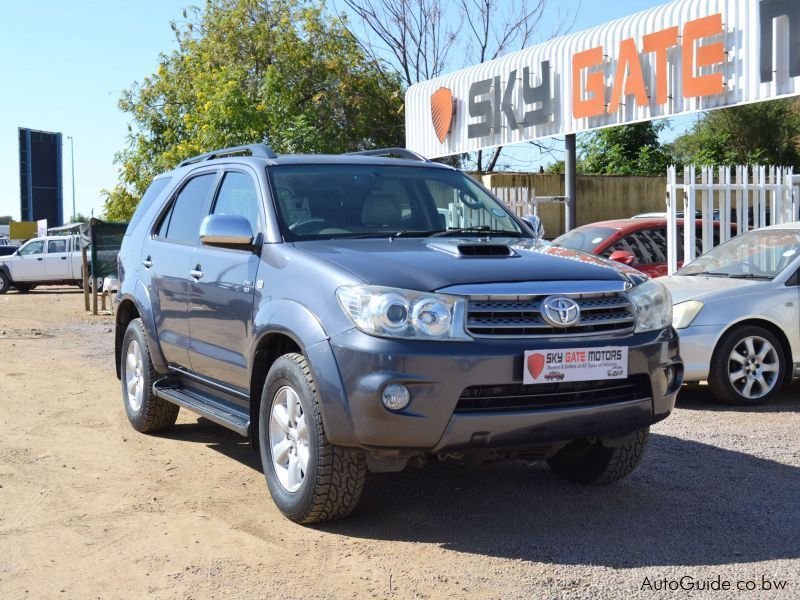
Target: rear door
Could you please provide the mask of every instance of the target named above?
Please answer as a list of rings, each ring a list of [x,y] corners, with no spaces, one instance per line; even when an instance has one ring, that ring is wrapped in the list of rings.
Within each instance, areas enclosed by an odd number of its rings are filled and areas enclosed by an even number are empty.
[[[255,284],[261,254],[250,250],[204,246],[200,244],[194,251],[192,265],[195,275],[191,282],[189,309],[190,344],[189,354],[192,369],[196,374],[245,391],[249,386],[247,359],[252,331]],[[256,239],[263,237],[264,214],[260,187],[252,173],[246,170],[228,170],[224,173],[211,209],[211,214],[241,215],[248,219]]]
[[[45,245],[45,240],[37,239],[29,242],[20,248],[18,255],[10,259],[7,263],[12,276],[12,280],[22,282],[43,281],[45,277],[44,261]]]
[[[68,246],[69,238],[64,237],[56,239],[49,239],[46,243],[46,253],[44,257],[44,262],[45,278],[49,281],[65,280],[71,278],[71,265],[69,261],[69,257]]]
[[[190,368],[188,353],[189,338],[188,305],[193,253],[199,237],[200,224],[207,210],[218,175],[216,169],[192,174],[173,194],[165,210],[156,222],[151,235],[145,241],[142,253],[142,265],[141,278],[146,282],[153,310],[155,325],[162,351],[168,363],[175,367]]]

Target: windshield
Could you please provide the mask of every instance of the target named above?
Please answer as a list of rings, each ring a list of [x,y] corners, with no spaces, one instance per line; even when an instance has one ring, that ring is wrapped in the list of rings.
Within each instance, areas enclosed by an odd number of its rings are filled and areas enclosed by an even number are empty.
[[[800,251],[800,232],[788,230],[761,229],[751,231],[734,238],[695,260],[675,274],[684,276],[703,275],[725,277],[765,279],[772,279],[779,274],[797,258]]]
[[[457,171],[428,168],[374,166],[370,165],[312,164],[272,167],[270,172],[283,234],[288,241],[356,237],[360,238],[397,236],[416,237],[453,234],[466,235],[499,235],[511,237],[531,237],[502,205],[467,176]]]
[[[553,241],[554,245],[588,253],[593,253],[598,246],[619,230],[607,227],[582,227],[568,232]]]

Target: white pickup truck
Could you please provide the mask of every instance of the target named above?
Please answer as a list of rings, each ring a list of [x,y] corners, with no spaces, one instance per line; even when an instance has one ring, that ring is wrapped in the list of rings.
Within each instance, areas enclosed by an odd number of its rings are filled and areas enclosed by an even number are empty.
[[[12,286],[23,293],[38,285],[82,284],[82,262],[79,236],[54,236],[31,239],[10,256],[0,256],[0,294],[5,294]]]

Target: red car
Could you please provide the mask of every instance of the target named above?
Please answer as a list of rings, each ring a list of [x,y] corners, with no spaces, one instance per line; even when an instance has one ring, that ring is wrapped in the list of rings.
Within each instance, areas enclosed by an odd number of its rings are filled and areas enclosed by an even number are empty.
[[[582,226],[564,234],[553,241],[555,245],[605,257],[631,266],[652,277],[659,277],[667,274],[667,220],[662,218],[645,219],[637,218],[604,221]],[[700,228],[701,222],[697,221],[696,255],[702,254],[702,236]],[[682,266],[683,252],[683,236],[678,234],[678,266]],[[719,243],[719,225],[715,222],[714,237],[714,246]],[[678,225],[681,230],[684,223],[679,219]]]

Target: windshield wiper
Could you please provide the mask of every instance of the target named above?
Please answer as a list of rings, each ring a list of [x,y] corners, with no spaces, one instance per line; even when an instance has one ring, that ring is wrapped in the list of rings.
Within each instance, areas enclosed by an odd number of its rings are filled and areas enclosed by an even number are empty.
[[[729,275],[730,278],[737,279],[756,279],[771,280],[772,277],[765,275],[761,275],[750,273],[744,274],[735,274]]]
[[[688,273],[683,276],[700,276],[721,277],[731,277],[731,274],[722,272],[716,272],[702,271],[704,272]]]
[[[489,225],[479,225],[481,226],[476,226],[461,228],[451,228],[433,233],[430,237],[442,237],[457,234],[474,232],[507,237],[522,237],[520,233],[511,231],[493,230]]]

